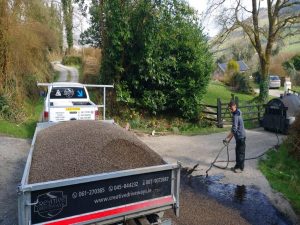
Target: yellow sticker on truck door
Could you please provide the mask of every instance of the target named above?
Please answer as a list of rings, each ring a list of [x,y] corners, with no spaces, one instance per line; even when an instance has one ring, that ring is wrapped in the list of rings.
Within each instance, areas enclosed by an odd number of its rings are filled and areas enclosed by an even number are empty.
[[[71,108],[66,108],[66,111],[80,111],[80,108],[78,107],[69,107]]]

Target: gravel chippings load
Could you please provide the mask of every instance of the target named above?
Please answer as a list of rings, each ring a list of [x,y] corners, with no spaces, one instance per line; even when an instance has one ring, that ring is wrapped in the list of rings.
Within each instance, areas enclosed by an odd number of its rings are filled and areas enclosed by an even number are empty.
[[[70,121],[57,124],[40,131],[37,136],[35,144],[29,178],[29,183],[36,183],[89,175],[107,172],[144,167],[164,164],[165,163],[158,154],[154,152],[146,145],[137,138],[131,133],[116,125],[97,121]]]

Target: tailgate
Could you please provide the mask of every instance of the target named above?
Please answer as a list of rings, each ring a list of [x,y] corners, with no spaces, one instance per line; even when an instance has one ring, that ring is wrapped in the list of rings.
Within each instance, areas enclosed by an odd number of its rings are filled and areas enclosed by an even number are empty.
[[[66,107],[60,106],[51,106],[49,110],[49,121],[54,122],[64,121],[75,120],[95,120],[95,112],[97,109],[97,107],[90,105],[92,106],[70,106]]]
[[[101,222],[101,224],[109,224],[127,219],[162,211],[173,208],[178,216],[179,210],[179,194],[180,172],[180,165],[174,164],[168,164],[159,166],[140,168],[75,178],[34,184],[22,184],[19,190],[19,207],[20,225],[29,224],[26,218],[30,218],[31,224],[46,224],[50,225],[77,224],[87,224],[97,222]]]

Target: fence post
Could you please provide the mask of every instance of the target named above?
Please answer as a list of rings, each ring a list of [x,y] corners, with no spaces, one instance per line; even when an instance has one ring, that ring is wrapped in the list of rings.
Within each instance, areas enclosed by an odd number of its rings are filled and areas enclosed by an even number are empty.
[[[260,113],[261,107],[259,104],[257,108],[258,108],[258,121],[260,125],[261,116]]]
[[[221,99],[219,98],[217,98],[217,127],[219,128],[223,128],[222,115],[222,111],[221,113],[222,108]]]
[[[235,96],[234,93],[231,93],[231,100],[235,100]]]
[[[238,96],[235,96],[234,98],[235,104],[236,102],[237,107],[239,107],[239,101]]]

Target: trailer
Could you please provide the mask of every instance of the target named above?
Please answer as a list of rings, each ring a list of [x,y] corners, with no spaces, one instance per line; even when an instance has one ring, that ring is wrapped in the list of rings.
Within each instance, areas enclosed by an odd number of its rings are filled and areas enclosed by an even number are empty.
[[[138,220],[137,224],[143,224],[141,221],[146,221],[144,224],[152,224],[171,225],[171,221],[162,219],[163,212],[172,208],[177,217],[179,213],[180,163],[174,164],[169,164],[140,168],[111,172],[79,177],[50,181],[39,183],[28,183],[32,157],[36,139],[38,132],[56,123],[38,123],[35,132],[26,164],[20,186],[18,188],[18,219],[19,225],[31,225],[45,224],[50,225],[83,224],[89,224],[96,223],[100,225],[111,224],[134,224]]]

